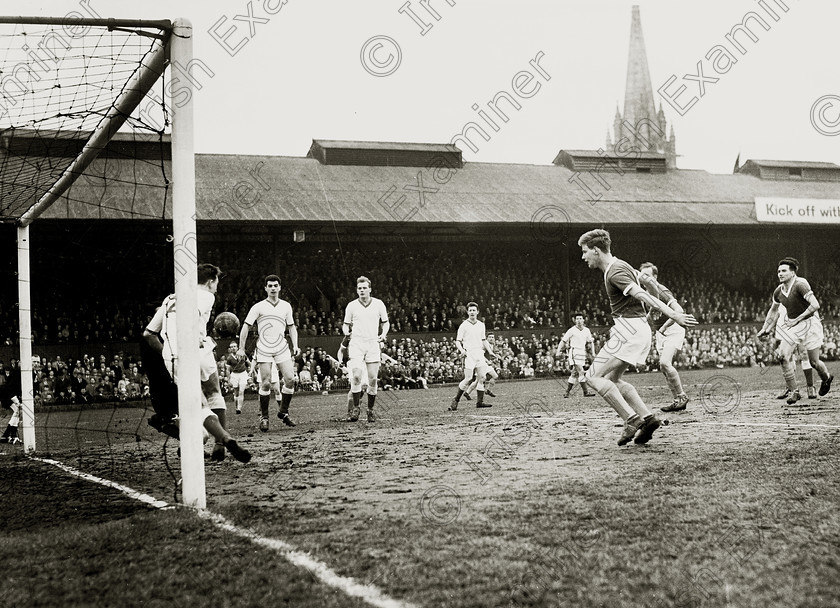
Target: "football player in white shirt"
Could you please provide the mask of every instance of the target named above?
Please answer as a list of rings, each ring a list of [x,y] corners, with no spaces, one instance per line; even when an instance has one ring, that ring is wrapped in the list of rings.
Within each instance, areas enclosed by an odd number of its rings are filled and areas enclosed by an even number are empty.
[[[484,382],[487,372],[487,363],[484,355],[485,349],[491,357],[495,357],[493,350],[486,338],[486,331],[484,323],[477,318],[479,309],[475,302],[468,302],[467,307],[468,318],[459,326],[455,344],[461,354],[465,356],[464,369],[464,379],[459,383],[456,395],[449,407],[448,411],[456,411],[461,397],[470,383],[475,372],[478,379],[476,408],[492,408],[492,404],[484,404]]]
[[[345,337],[341,344],[337,353],[337,361],[340,366],[349,364],[348,346],[349,340]],[[352,388],[347,392],[348,419],[353,417],[355,406]],[[361,368],[362,375],[361,382],[361,389],[366,391],[369,387],[369,383],[366,365]],[[383,352],[380,353],[381,360],[387,364],[397,364],[398,362]],[[359,412],[355,414],[357,419]]]
[[[367,391],[367,422],[375,422],[374,406],[377,390],[379,369],[381,360],[381,345],[386,339],[390,326],[385,305],[382,301],[371,296],[371,282],[366,276],[360,276],[357,280],[357,293],[359,297],[347,304],[342,329],[344,335],[349,337],[348,353],[350,358],[351,384],[354,406],[347,420],[353,423],[359,419],[362,384],[363,368],[366,369],[369,380]]]
[[[568,362],[571,372],[564,398],[568,398],[576,382],[580,383],[585,396],[594,396],[595,392],[590,392],[586,383],[584,367],[588,356],[590,362],[595,358],[594,346],[594,339],[589,329],[584,324],[584,315],[577,312],[574,316],[575,324],[565,332],[556,351],[556,356],[561,356],[568,348]]]
[[[148,422],[158,430],[177,438],[179,434],[177,427],[177,354],[175,316],[175,295],[170,295],[165,299],[144,331],[141,350],[156,413]],[[206,326],[211,314],[221,272],[219,268],[210,264],[199,264],[197,270],[198,283],[197,300],[199,308],[200,352],[200,372],[201,376],[203,425],[205,430],[217,440],[212,456],[213,460],[223,461],[226,447],[240,462],[248,462],[252,455],[237,443],[225,429],[225,414],[226,408],[219,384],[218,369],[213,352],[216,343],[206,335]]]
[[[279,408],[282,408],[282,389],[283,385],[281,382],[279,372],[275,362],[269,363],[271,371],[270,386]],[[259,370],[259,366],[256,363],[256,351],[252,357],[250,366],[247,374],[252,380],[258,388],[262,385],[262,378]],[[289,426],[296,426],[290,419],[286,419]]]
[[[258,391],[261,411],[259,425],[260,430],[266,433],[269,429],[268,417],[271,391],[271,362],[275,363],[283,378],[282,398],[278,417],[288,426],[294,426],[287,411],[294,392],[294,375],[295,369],[293,358],[299,356],[298,335],[290,303],[279,298],[281,286],[280,278],[276,275],[267,275],[264,282],[267,298],[252,306],[243,323],[239,338],[238,356],[244,356],[247,338],[252,326],[257,326],[258,336],[255,360],[260,373],[261,383]],[[287,330],[291,343],[286,340]]]
[[[492,389],[499,377],[499,375],[494,368],[493,364],[489,361],[487,361],[487,356],[485,355],[486,366],[487,370],[487,375],[485,379],[485,394],[491,397],[497,396],[492,391]],[[472,381],[465,391],[463,396],[469,401],[471,398],[471,393],[478,387],[478,378],[475,374]],[[487,334],[487,340],[490,345],[495,348],[494,334]],[[489,359],[498,359],[498,355],[495,355]]]

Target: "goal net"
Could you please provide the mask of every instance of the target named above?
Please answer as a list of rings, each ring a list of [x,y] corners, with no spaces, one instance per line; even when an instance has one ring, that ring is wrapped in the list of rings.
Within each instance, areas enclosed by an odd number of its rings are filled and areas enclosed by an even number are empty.
[[[80,354],[98,344],[123,339],[133,347],[139,337],[137,322],[155,311],[124,310],[126,298],[141,306],[164,299],[174,286],[180,302],[195,302],[195,250],[194,175],[191,135],[192,91],[174,107],[169,66],[174,54],[189,61],[192,31],[187,22],[68,18],[0,18],[0,224],[6,224],[4,235],[17,231],[17,289],[3,289],[1,305],[7,311],[16,305],[20,364],[21,432],[26,453],[60,453],[74,442],[79,459],[83,457],[82,446],[102,444],[113,452],[115,444],[143,443],[148,396],[128,394],[115,375],[134,375],[128,360],[119,363],[127,368],[112,376],[112,352],[103,367],[100,353]],[[199,415],[197,411],[182,412],[182,468],[184,502],[204,507],[204,484]],[[177,307],[181,367],[179,397],[198,404],[198,342],[196,306]],[[88,389],[84,399],[72,389],[81,360]],[[109,400],[134,414],[107,414]],[[148,243],[161,244],[168,252],[150,256]],[[113,385],[109,395],[94,394],[100,382]],[[110,326],[133,326],[117,337]],[[160,259],[168,260],[168,274],[157,266]],[[118,357],[132,360],[132,347]],[[146,292],[130,287],[145,282]],[[69,277],[82,275],[81,287]],[[122,420],[122,428],[115,427],[114,418]],[[42,348],[51,355],[38,358]],[[46,444],[36,451],[38,439]]]

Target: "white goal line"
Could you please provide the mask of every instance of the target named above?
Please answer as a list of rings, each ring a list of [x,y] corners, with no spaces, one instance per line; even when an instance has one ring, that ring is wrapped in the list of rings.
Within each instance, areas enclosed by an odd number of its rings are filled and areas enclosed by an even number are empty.
[[[276,552],[292,564],[306,570],[325,584],[341,591],[350,596],[359,598],[370,605],[379,608],[417,608],[416,605],[389,597],[374,585],[361,583],[350,577],[341,576],[324,563],[301,551],[284,541],[259,535],[252,531],[241,527],[227,520],[222,516],[205,509],[191,509],[200,517],[213,523],[217,528],[246,539],[260,546]],[[31,456],[31,460],[53,465],[69,474],[90,482],[96,483],[119,491],[131,498],[158,509],[172,509],[179,505],[170,504],[116,482],[86,473],[56,460]]]

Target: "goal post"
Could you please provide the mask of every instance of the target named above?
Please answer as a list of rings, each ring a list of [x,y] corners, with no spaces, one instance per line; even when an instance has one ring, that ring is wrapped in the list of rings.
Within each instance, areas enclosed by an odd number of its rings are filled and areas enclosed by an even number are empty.
[[[192,84],[186,78],[189,89],[184,102],[173,106],[172,149],[173,193],[173,230],[176,307],[176,325],[178,356],[178,389],[183,497],[185,504],[199,508],[206,508],[206,495],[204,470],[199,353],[199,319],[197,299],[197,253],[195,191],[195,170],[193,140],[193,98]],[[188,20],[175,20],[171,46],[171,58],[183,65],[188,65],[192,59],[192,26]]]
[[[160,102],[164,125],[149,124],[137,109],[157,83],[164,84],[165,69],[174,61],[188,66],[192,58],[192,27],[188,21],[22,17],[0,17],[0,44],[5,44],[5,54],[0,56],[0,222],[14,222],[17,227],[19,326],[23,439],[25,453],[36,452],[33,371],[30,252],[38,249],[30,240],[30,225],[60,201],[70,215],[84,209],[104,209],[105,187],[98,200],[83,200],[76,192],[86,192],[80,179],[113,140],[119,132],[155,133],[162,142],[171,117],[171,209],[166,208],[170,190],[170,179],[164,177],[160,186],[160,212],[136,217],[165,219],[171,212],[173,233],[178,361],[182,490],[184,504],[200,508],[206,507],[202,431],[197,294],[197,250],[195,212],[195,174],[193,140],[193,90],[189,78],[178,84],[178,91],[188,91],[175,102],[166,102],[166,86]],[[135,217],[135,201],[116,198],[112,203],[114,218]],[[133,196],[148,183],[133,183]],[[106,154],[125,154],[124,149]]]

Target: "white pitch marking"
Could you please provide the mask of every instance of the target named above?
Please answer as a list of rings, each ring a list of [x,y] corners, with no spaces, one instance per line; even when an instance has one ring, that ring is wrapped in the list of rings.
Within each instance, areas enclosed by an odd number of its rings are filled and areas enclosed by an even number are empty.
[[[326,565],[282,540],[262,536],[229,522],[223,517],[208,510],[195,510],[199,516],[212,522],[219,528],[249,540],[256,544],[280,553],[287,561],[310,572],[325,584],[338,589],[351,596],[360,598],[367,603],[378,608],[415,608],[414,604],[390,598],[373,585],[359,583],[352,578],[339,575]],[[169,509],[175,506],[121,484],[89,474],[54,460],[36,457],[29,457],[33,460],[53,465],[74,476],[118,490],[130,497],[159,509]]]
[[[95,483],[119,490],[128,496],[156,508],[161,509],[171,507],[168,503],[158,500],[151,496],[137,491],[131,488],[118,483],[85,473],[55,460],[36,457],[29,457],[33,460],[53,465],[61,469],[70,474]]]
[[[840,426],[836,425],[816,424],[811,424],[807,423],[803,424],[777,423],[770,422],[766,423],[735,422],[737,421],[727,422],[697,421],[694,424],[700,424],[726,426],[744,426],[767,427],[803,428],[821,428],[840,429]]]
[[[383,594],[379,589],[372,585],[360,583],[349,577],[339,575],[323,563],[315,559],[308,554],[297,550],[289,544],[282,540],[264,537],[253,532],[230,523],[223,516],[207,511],[199,511],[200,516],[213,522],[217,527],[247,539],[259,545],[278,552],[291,563],[308,571],[328,585],[339,589],[348,595],[359,598],[372,605],[381,608],[414,608],[413,604],[391,598]]]

